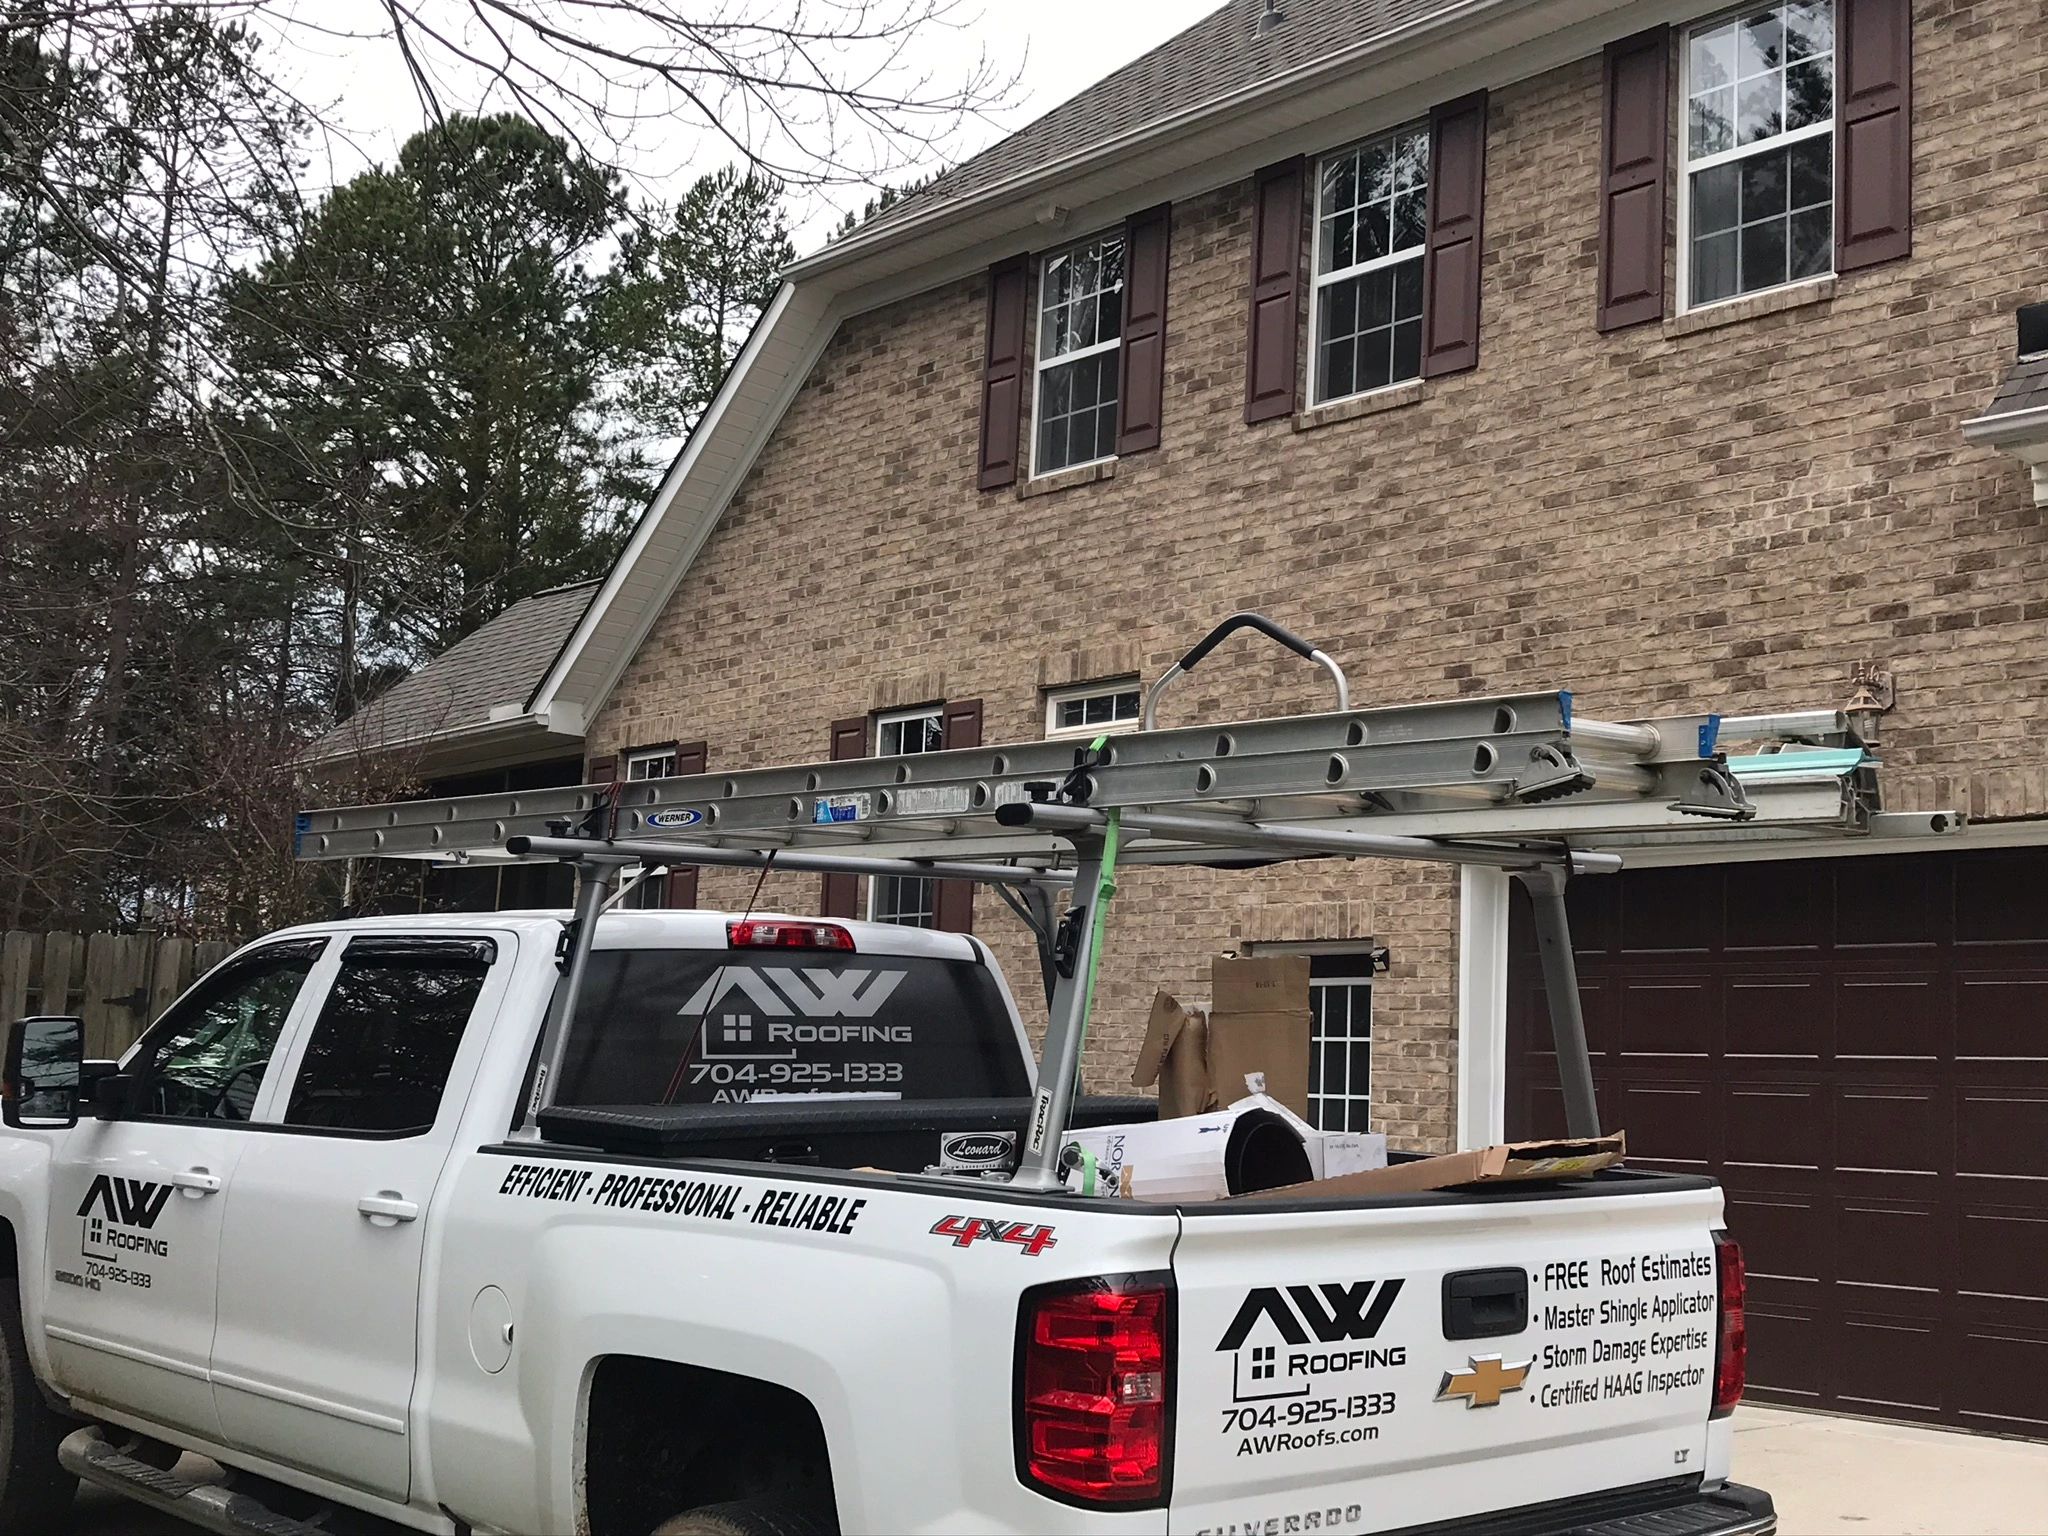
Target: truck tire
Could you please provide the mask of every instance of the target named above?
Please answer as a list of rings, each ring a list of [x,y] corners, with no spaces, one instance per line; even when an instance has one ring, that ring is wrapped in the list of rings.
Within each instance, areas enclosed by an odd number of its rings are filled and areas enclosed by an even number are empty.
[[[806,1509],[772,1500],[741,1500],[705,1506],[679,1515],[659,1525],[651,1536],[827,1536],[828,1529]]]
[[[58,1445],[72,1426],[47,1406],[35,1382],[25,1342],[18,1284],[12,1279],[0,1280],[0,1530],[15,1536],[55,1536],[70,1529],[70,1514],[77,1495],[77,1479],[63,1470],[58,1459]]]

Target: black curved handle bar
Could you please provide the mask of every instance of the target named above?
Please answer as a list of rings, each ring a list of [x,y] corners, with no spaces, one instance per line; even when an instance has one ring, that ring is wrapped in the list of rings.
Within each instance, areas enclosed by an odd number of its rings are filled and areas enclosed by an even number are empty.
[[[1305,659],[1312,659],[1316,648],[1276,622],[1259,613],[1246,611],[1233,614],[1217,625],[1200,641],[1180,658],[1178,665],[1182,672],[1190,672],[1227,637],[1241,629],[1252,628]]]

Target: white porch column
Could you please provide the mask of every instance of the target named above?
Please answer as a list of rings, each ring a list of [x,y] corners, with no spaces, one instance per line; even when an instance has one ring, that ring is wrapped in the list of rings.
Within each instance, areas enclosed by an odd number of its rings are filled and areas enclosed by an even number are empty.
[[[1505,1141],[1506,1023],[1510,878],[1506,870],[1464,865],[1460,870],[1460,912],[1457,1029],[1457,1145],[1462,1150]]]

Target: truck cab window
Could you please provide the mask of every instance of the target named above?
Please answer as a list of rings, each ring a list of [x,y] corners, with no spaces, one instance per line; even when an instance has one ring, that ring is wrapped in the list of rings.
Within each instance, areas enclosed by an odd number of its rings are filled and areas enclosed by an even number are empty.
[[[356,940],[343,955],[340,970],[314,1027],[290,1097],[285,1125],[382,1134],[422,1133],[433,1126],[453,1063],[495,953],[489,940]]]
[[[147,1077],[146,1114],[175,1119],[247,1120],[281,1031],[325,940],[308,940],[271,945],[224,967],[166,1016],[131,1069]]]

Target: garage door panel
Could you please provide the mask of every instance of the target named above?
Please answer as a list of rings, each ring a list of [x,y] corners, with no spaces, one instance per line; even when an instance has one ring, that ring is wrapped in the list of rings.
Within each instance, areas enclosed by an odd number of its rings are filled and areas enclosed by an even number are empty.
[[[1706,1058],[1719,1043],[1720,988],[1713,977],[1704,975],[1636,978],[1620,989],[1618,1049],[1625,1059],[1643,1055],[1670,1056],[1699,1060]]]
[[[1958,1415],[1962,1422],[1978,1427],[2039,1436],[2048,1434],[2048,1400],[2044,1400],[2041,1384],[2048,1376],[2048,1330],[1964,1328],[1957,1342],[1955,1374],[1970,1385],[1968,1395]]]
[[[1946,1053],[1949,1036],[1947,998],[1936,973],[1919,971],[1884,974],[1861,972],[1836,977],[1835,1054],[1839,1060],[1859,1062],[1891,1061],[1929,1063]]]
[[[1833,1089],[1837,1129],[1836,1166],[1843,1171],[1936,1175],[1948,1172],[1950,1137],[1953,1118],[1952,1095],[1948,1090],[1932,1086],[1852,1084],[1837,1083]]]
[[[1946,1206],[1928,1202],[1871,1202],[1850,1199],[1839,1202],[1836,1217],[1835,1279],[1855,1294],[1852,1304],[1889,1311],[1896,1307],[1918,1314],[1930,1314],[1948,1277],[1954,1246],[1953,1224]],[[1869,1294],[1878,1290],[1904,1293],[1886,1300]]]
[[[1788,1306],[1811,1302],[1816,1294],[1810,1287],[1831,1277],[1834,1213],[1830,1202],[1823,1197],[1786,1192],[1748,1191],[1732,1185],[1727,1189],[1725,1219],[1729,1229],[1742,1245],[1750,1284],[1760,1301]]]
[[[2012,851],[1987,852],[1972,856],[1955,881],[1955,940],[1958,945],[2048,944],[2048,887],[2041,878],[2041,859],[2038,851]]]
[[[1959,1215],[1956,1269],[1959,1293],[1973,1302],[1972,1312],[2030,1320],[2036,1315],[2042,1327],[2048,1327],[2048,1213],[1982,1207],[1964,1209]]]
[[[1929,860],[1919,856],[1903,855],[1842,860],[1834,863],[1836,924],[1834,948],[1866,952],[1887,950],[1926,951],[1949,937],[1948,884],[1944,879],[1929,880]]]
[[[1732,955],[1789,955],[1802,950],[1816,954],[1829,943],[1834,923],[1834,873],[1818,861],[1798,863],[1762,861],[1729,867],[1725,881],[1725,951]]]
[[[1955,1051],[1958,1058],[2048,1064],[2048,973],[1990,975],[1965,973],[1959,977],[1956,1007]]]
[[[1619,951],[1624,958],[1705,952],[1720,945],[1721,901],[1701,901],[1693,872],[1680,868],[1636,871],[1620,889]]]
[[[1942,1386],[1953,1370],[1946,1356],[1942,1331],[1933,1321],[1872,1313],[1846,1313],[1839,1328],[1839,1354],[1834,1363],[1834,1395],[1846,1408],[1878,1414],[1905,1409],[1920,1414],[1934,1414],[1944,1406]]]
[[[1718,1086],[1697,1080],[1689,1082],[1623,1083],[1617,1096],[1615,1125],[1628,1130],[1631,1158],[1655,1159],[1671,1167],[1696,1172],[1708,1170],[1711,1149],[1722,1143]]]
[[[1765,1060],[1819,1067],[1831,1052],[1834,1000],[1827,977],[1817,972],[1809,975],[1731,976],[1724,985],[1725,1053],[1732,1060]]]
[[[1786,1307],[1753,1303],[1747,1309],[1749,1349],[1748,1385],[1753,1394],[1787,1402],[1812,1403],[1820,1399],[1830,1359],[1829,1326],[1810,1308]]]
[[[1831,1162],[1831,1114],[1826,1085],[1758,1084],[1732,1083],[1725,1088],[1724,1159],[1732,1175],[1739,1168],[1779,1168],[1817,1171]]]
[[[2048,1089],[2000,1089],[1967,1085],[1957,1090],[1956,1158],[1958,1175],[1968,1181],[1994,1178],[2011,1184],[2011,1197],[2029,1200],[2048,1196]]]

